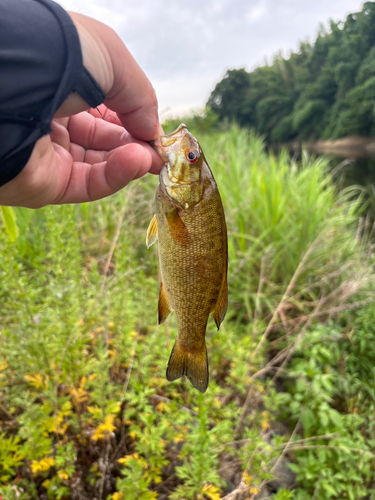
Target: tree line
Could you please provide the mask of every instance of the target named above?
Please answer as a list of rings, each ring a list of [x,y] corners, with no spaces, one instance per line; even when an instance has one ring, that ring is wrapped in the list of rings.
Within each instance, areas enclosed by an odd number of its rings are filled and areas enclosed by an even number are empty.
[[[239,125],[253,128],[271,143],[285,142],[296,138],[303,139],[333,139],[353,134],[375,135],[375,1],[367,1],[360,12],[349,14],[344,22],[335,22],[331,20],[328,27],[321,25],[315,43],[301,42],[298,51],[285,58],[278,54],[271,63],[257,68],[251,72],[241,69],[230,69],[213,90],[207,103],[207,107],[218,116],[218,121],[236,121]]]

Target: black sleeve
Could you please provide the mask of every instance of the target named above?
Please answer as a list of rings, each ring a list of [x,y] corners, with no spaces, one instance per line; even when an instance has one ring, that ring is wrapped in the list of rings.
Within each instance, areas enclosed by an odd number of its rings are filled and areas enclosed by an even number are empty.
[[[83,65],[81,47],[77,31],[72,20],[62,7],[50,0],[0,0],[0,186],[10,181],[20,172],[27,162],[37,140],[50,132],[50,125],[54,114],[71,92],[77,91],[91,107],[96,107],[105,100],[105,94]]]

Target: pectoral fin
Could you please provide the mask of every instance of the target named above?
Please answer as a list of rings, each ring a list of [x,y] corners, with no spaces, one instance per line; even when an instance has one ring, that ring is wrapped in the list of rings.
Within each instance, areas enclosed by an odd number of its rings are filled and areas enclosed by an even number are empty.
[[[168,224],[169,229],[171,234],[175,241],[181,245],[188,245],[190,242],[190,237],[188,231],[177,210],[175,207],[169,207],[165,213]]]
[[[155,214],[150,223],[147,231],[146,242],[147,248],[148,248],[153,245],[158,238],[158,222],[156,214]]]
[[[224,319],[227,310],[228,298],[228,294],[227,277],[225,273],[225,275],[219,296],[214,308],[212,311],[212,314],[218,329],[219,330],[221,324]]]
[[[166,290],[162,281],[161,283],[158,305],[158,324],[161,325],[167,318],[173,310],[173,308],[171,304]]]

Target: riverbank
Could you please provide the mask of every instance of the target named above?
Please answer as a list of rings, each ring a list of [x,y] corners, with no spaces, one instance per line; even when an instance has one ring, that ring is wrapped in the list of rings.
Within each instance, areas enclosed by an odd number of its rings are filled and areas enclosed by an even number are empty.
[[[373,427],[375,375],[373,369],[375,328],[372,300],[375,285],[371,244],[367,237],[359,199],[339,191],[331,176],[325,175],[331,164],[329,158],[303,158],[300,168],[291,168],[290,154],[267,155],[262,139],[234,126],[220,134],[201,134],[199,140],[215,176],[225,206],[229,246],[229,305],[226,319],[218,332],[211,318],[207,330],[207,348],[210,367],[210,386],[203,396],[186,379],[168,383],[164,373],[177,333],[175,313],[160,328],[157,324],[159,281],[156,249],[146,251],[145,235],[153,210],[157,177],[149,175],[109,198],[84,205],[49,206],[39,210],[14,209],[14,225],[20,225],[15,240],[0,220],[0,496],[5,500],[49,499],[100,500],[141,499],[145,500],[238,498],[245,490],[248,498],[263,495],[274,500],[291,499],[369,498],[373,490],[375,443]]]
[[[344,158],[375,158],[375,138],[356,135],[352,135],[332,141],[331,140],[311,142],[302,142],[294,141],[287,146],[294,151],[298,151],[304,148],[310,151],[314,151],[320,154],[332,154]]]

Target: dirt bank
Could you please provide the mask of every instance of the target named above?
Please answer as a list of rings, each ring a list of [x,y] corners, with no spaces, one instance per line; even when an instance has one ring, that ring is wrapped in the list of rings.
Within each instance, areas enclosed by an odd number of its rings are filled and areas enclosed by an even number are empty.
[[[375,138],[371,137],[367,137],[356,135],[349,136],[333,141],[328,140],[326,141],[308,142],[302,143],[293,142],[291,146],[292,150],[298,150],[302,147],[319,153],[334,154],[337,156],[348,158],[349,157],[362,158],[375,157]]]

